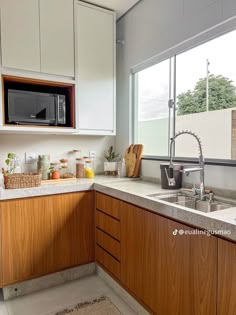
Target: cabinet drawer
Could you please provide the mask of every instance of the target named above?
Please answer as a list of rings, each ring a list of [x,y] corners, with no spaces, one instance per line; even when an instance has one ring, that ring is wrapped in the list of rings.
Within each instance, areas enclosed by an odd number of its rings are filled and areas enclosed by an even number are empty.
[[[97,210],[96,213],[96,226],[116,239],[120,241],[120,222],[117,220]]]
[[[120,201],[114,198],[104,195],[100,193],[96,193],[96,208],[101,211],[117,219],[120,219]]]
[[[120,261],[120,242],[119,242],[113,238],[103,232],[97,228],[96,231],[96,243],[106,250],[108,252],[114,257]]]
[[[117,278],[120,279],[120,262],[118,261],[97,245],[96,246],[96,260],[100,263]]]

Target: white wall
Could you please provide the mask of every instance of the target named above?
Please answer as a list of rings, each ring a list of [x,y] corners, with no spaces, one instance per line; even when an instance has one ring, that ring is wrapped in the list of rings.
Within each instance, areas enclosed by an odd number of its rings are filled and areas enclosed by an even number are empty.
[[[208,187],[215,188],[219,189],[232,190],[236,191],[236,183],[235,179],[236,169],[235,167],[217,167],[213,165],[205,165],[205,186]],[[153,161],[143,160],[142,163],[141,172],[141,176],[149,178],[161,179],[160,164],[163,162],[157,161]],[[183,174],[183,182],[190,185],[192,187],[195,183],[197,186],[200,182],[200,178],[199,171],[195,173],[191,173],[187,176]]]
[[[117,129],[116,146],[118,151],[122,151],[131,143],[130,130],[131,113],[129,103],[130,94],[129,87],[129,79],[130,69],[140,63],[200,33],[236,15],[236,0],[169,0],[142,0],[126,15],[118,21],[117,28],[117,38],[125,41],[125,45],[117,45],[117,106],[118,110],[117,115]],[[214,167],[216,179],[213,183],[214,185],[218,181],[223,183],[225,174],[220,167]],[[229,175],[236,177],[236,169],[233,168]]]
[[[69,152],[75,149],[80,149],[83,156],[88,156],[89,150],[95,150],[97,157],[95,163],[95,169],[96,173],[103,173],[104,152],[110,145],[114,145],[115,137],[109,136],[104,137],[88,136],[79,136],[45,135],[18,135],[0,134],[0,166],[1,168],[5,166],[5,160],[8,152],[12,152],[16,154],[24,161],[25,152],[35,152],[37,157],[40,154],[49,154],[51,161],[57,161],[62,158],[67,158],[74,162],[74,154],[70,153]],[[31,165],[23,165],[23,170],[36,170],[36,162]]]
[[[232,144],[231,146],[232,138],[232,110],[235,110],[236,108],[218,110],[185,115],[176,117],[176,132],[183,130],[190,130],[196,133],[200,137],[202,144],[205,158],[224,159],[231,159]],[[138,124],[138,142],[144,144],[144,155],[168,156],[168,118],[161,118],[152,120],[140,121]],[[176,156],[181,157],[198,157],[198,147],[196,141],[191,136],[187,135],[186,136],[182,136],[176,139],[176,146],[175,148]]]

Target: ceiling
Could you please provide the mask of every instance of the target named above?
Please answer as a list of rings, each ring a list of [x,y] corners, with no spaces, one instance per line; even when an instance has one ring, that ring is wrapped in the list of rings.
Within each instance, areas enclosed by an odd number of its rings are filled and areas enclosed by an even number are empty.
[[[140,1],[138,0],[86,0],[86,2],[104,7],[105,8],[110,9],[115,11],[117,15],[117,19],[120,17],[135,4]]]

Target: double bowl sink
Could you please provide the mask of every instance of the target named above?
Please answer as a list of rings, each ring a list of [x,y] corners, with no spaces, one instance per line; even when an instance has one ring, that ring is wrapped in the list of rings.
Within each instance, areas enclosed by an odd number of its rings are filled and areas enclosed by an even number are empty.
[[[194,196],[192,196],[182,192],[173,192],[175,193],[163,194],[154,194],[148,195],[148,196],[153,198],[171,203],[182,206],[192,209],[208,213],[208,212],[219,211],[217,210],[222,210],[235,206],[235,205],[218,201],[210,201],[206,200],[203,201]]]

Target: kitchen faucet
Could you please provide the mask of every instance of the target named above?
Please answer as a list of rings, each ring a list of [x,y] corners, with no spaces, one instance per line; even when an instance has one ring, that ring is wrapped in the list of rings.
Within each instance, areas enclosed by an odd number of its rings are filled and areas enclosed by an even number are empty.
[[[179,131],[172,139],[171,137],[170,148],[170,155],[169,172],[169,176],[166,168],[166,173],[168,181],[169,186],[174,186],[175,184],[174,172],[173,155],[173,145],[175,141],[176,138],[182,135],[187,134],[188,134],[194,137],[197,141],[199,149],[199,167],[185,168],[181,171],[186,174],[193,172],[199,171],[200,173],[200,187],[201,188],[197,189],[194,188],[194,193],[198,195],[199,195],[200,200],[204,200],[205,198],[204,174],[204,161],[202,149],[202,145],[199,137],[194,133],[190,131]]]

